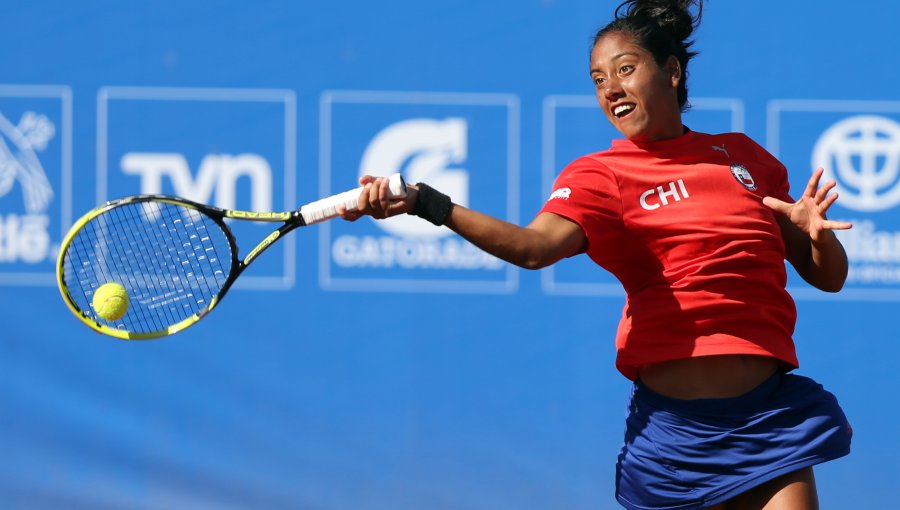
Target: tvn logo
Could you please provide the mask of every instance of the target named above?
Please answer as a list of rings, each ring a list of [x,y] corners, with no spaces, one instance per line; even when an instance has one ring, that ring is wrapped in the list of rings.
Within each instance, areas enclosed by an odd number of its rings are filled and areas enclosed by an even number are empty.
[[[208,154],[203,156],[196,171],[192,171],[184,154],[176,153],[159,153],[127,152],[120,159],[120,169],[124,174],[138,176],[140,184],[140,194],[162,194],[169,186],[176,195],[205,203],[211,203],[223,208],[234,209],[238,208],[237,194],[239,181],[246,177],[249,191],[249,210],[264,212],[273,210],[272,197],[273,193],[272,178],[272,169],[267,160],[259,154],[249,153],[235,155],[229,154]]]
[[[43,86],[0,86],[0,285],[52,285],[55,281],[55,261],[61,239],[71,220],[71,181],[72,93],[67,87]]]
[[[425,182],[451,196],[454,201],[514,222],[518,206],[518,102],[515,97],[500,95],[459,94],[410,94],[375,92],[327,92],[322,96],[321,113],[322,158],[320,167],[323,196],[356,186],[360,175],[386,175],[399,171],[409,183]],[[322,225],[320,276],[321,287],[330,290],[372,290],[438,292],[506,293],[517,289],[517,273],[514,268],[472,246],[447,228],[434,226],[416,217],[404,215],[380,221],[367,218],[352,224],[332,223]]]
[[[293,92],[280,90],[133,88],[108,87],[100,90],[98,97],[98,152],[97,202],[132,194],[171,194],[224,208],[264,212],[296,209],[295,186],[296,101]],[[272,248],[272,252],[256,263],[262,268],[236,283],[238,287],[261,289],[288,289],[293,287],[295,278],[295,246],[285,241]],[[258,240],[260,232],[267,233],[266,226],[232,224],[238,239]]]
[[[836,232],[846,250],[850,264],[848,278],[844,289],[836,298],[872,300],[900,300],[900,102],[848,101],[773,101],[769,106],[769,148],[791,171],[791,187],[795,195],[802,193],[811,171],[821,166],[825,170],[824,179],[836,181],[840,197],[829,213],[831,218],[854,222],[854,229]],[[815,294],[798,281],[795,295]]]

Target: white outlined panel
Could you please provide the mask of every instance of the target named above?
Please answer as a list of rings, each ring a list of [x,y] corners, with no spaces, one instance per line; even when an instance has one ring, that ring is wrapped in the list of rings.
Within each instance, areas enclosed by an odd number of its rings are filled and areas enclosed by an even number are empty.
[[[0,197],[4,197],[3,207],[0,211],[0,285],[45,286],[55,285],[55,263],[61,240],[72,222],[72,184],[73,96],[69,86],[37,85],[0,85],[0,165],[4,169],[0,174]]]
[[[179,195],[226,208],[292,210],[296,208],[296,97],[294,91],[278,89],[168,88],[164,87],[103,87],[97,93],[97,202],[129,194],[156,192],[156,187],[166,187],[160,192]],[[288,240],[273,246],[265,257],[254,263],[254,274],[243,275],[235,284],[236,289],[284,290],[293,288],[296,278],[296,241]],[[163,156],[179,163],[180,176],[172,169],[158,166],[139,174],[110,173],[112,152],[121,157],[121,153],[135,154],[151,162]],[[228,193],[218,193],[219,182],[210,185],[202,176],[221,179],[223,164],[247,165],[247,172],[240,173],[243,168],[230,168],[236,188],[238,180],[251,188],[249,202],[238,204],[217,202]],[[254,246],[273,226],[244,225],[236,221],[233,226],[240,247]],[[265,260],[276,256],[278,250],[282,251],[281,263],[269,270]],[[200,196],[184,192],[185,183]]]
[[[542,199],[549,197],[555,178],[565,165],[580,156],[609,148],[612,140],[621,136],[606,119],[593,95],[552,95],[545,98],[543,104],[542,145]],[[559,262],[541,271],[541,285],[544,292],[553,295],[570,295],[624,297],[624,292],[620,283],[610,274],[598,267],[584,255]],[[696,131],[711,132],[742,132],[744,128],[745,109],[742,100],[727,98],[696,98],[690,100],[691,108],[684,116],[684,123]]]
[[[370,91],[325,91],[320,98],[320,196],[326,196],[356,185],[360,173],[386,174],[399,172],[412,182],[427,182],[450,195],[458,203],[469,203],[476,209],[517,224],[519,207],[520,106],[518,96],[502,94]],[[481,252],[444,228],[431,227],[418,218],[407,217],[375,222],[366,217],[352,226],[333,222],[320,225],[319,283],[324,290],[454,293],[512,293],[518,289],[518,269]]]
[[[810,286],[791,273],[788,288],[795,298],[809,300],[900,301],[900,210],[896,198],[900,192],[900,101],[836,100],[772,100],[767,105],[767,149],[788,167],[793,195],[801,194],[812,172],[817,166],[825,169],[824,180],[835,180],[840,198],[829,210],[829,219],[852,221],[855,226],[850,230],[836,232],[848,255],[850,269],[844,288],[837,294],[824,293]]]

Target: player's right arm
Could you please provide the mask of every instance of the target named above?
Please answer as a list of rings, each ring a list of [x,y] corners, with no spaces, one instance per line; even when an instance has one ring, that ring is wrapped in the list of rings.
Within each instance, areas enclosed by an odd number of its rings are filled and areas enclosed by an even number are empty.
[[[571,256],[581,251],[585,244],[586,238],[580,226],[568,219],[552,213],[541,213],[525,228],[455,204],[445,224],[449,228],[479,248],[501,259],[527,269],[538,269],[552,264],[563,258]]]
[[[529,225],[522,227],[459,205],[455,203],[443,224],[480,249],[505,261],[527,269],[539,269],[582,251],[586,242],[586,237],[580,226],[573,221],[552,213],[540,213]],[[379,219],[411,212],[418,198],[418,189],[412,185],[405,200],[391,200],[387,198],[387,180],[365,176],[359,181],[369,188],[360,198],[358,211],[341,215],[346,219],[353,220],[363,215],[368,215]]]

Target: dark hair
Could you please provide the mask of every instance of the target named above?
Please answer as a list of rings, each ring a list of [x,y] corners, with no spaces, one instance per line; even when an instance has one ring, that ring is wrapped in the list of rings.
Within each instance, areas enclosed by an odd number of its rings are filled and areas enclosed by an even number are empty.
[[[684,110],[687,103],[687,73],[688,61],[698,53],[689,51],[694,42],[687,40],[699,24],[702,12],[702,0],[627,0],[618,6],[615,12],[615,19],[597,32],[593,40],[592,49],[602,37],[613,32],[622,32],[631,35],[636,43],[652,54],[658,66],[664,66],[669,57],[674,55],[680,64],[682,75],[677,91],[678,105]],[[696,15],[692,15],[689,8],[696,3],[697,9]]]

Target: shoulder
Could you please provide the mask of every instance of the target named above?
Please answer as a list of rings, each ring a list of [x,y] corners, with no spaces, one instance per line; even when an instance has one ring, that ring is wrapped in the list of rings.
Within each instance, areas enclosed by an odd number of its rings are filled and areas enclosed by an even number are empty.
[[[698,134],[701,138],[703,142],[716,147],[720,147],[730,155],[741,157],[753,156],[753,159],[769,163],[780,163],[769,151],[753,139],[744,133],[738,132],[728,132],[716,134]]]
[[[599,189],[613,189],[617,187],[617,178],[609,163],[609,155],[607,150],[582,156],[569,163],[558,176],[553,189],[565,187],[570,188]]]
[[[562,174],[567,173],[571,174],[578,173],[612,173],[608,164],[610,157],[609,151],[602,151],[595,153],[584,155],[572,161],[564,168]]]
[[[727,132],[711,135],[705,135],[711,143],[726,143],[737,149],[741,148],[754,151],[759,151],[768,153],[761,145],[749,136],[744,133],[738,132]]]
[[[699,141],[706,143],[729,143],[736,147],[748,147],[757,148],[761,146],[750,137],[744,133],[740,132],[728,132],[712,134],[702,133],[697,132],[696,136]]]

